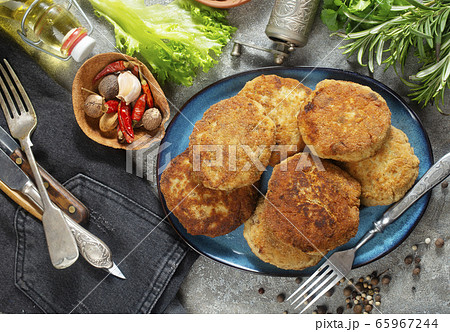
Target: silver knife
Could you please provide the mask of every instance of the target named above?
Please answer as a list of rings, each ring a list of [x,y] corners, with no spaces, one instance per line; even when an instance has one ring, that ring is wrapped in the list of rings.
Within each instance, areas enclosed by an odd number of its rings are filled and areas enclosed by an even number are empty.
[[[68,216],[64,214],[65,219],[75,239],[81,254],[89,263],[95,267],[103,269],[115,276],[122,279],[126,279],[116,264],[112,261],[111,252],[106,244],[91,233],[79,225]],[[9,157],[0,147],[0,180],[4,182],[11,189],[21,192],[32,200],[38,207],[42,209],[42,201],[37,189],[30,179]]]

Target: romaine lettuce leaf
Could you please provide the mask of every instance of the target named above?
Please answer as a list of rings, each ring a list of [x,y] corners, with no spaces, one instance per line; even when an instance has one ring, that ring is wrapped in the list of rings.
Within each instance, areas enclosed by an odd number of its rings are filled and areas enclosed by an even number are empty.
[[[89,0],[93,6],[98,16],[102,16],[112,24],[115,30],[116,46],[129,55],[140,55],[146,61],[161,83],[168,80],[178,84],[191,85],[198,70],[201,69],[206,72],[217,62],[217,57],[222,53],[222,49],[230,39],[235,28],[229,25],[226,19],[227,12],[200,4],[192,0],[176,0],[166,5],[157,4],[146,6],[143,0]]]

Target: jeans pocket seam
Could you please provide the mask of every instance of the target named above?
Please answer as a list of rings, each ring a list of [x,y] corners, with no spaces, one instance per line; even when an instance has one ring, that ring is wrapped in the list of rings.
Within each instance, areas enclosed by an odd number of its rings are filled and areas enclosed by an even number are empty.
[[[184,250],[178,245],[174,246],[174,250],[168,255],[163,265],[164,266],[154,278],[153,286],[145,296],[143,296],[143,302],[139,309],[139,313],[150,313],[153,308],[156,304],[158,300],[161,296],[164,290],[171,279],[171,277],[175,272],[181,261],[185,256],[187,254],[187,250]],[[168,267],[169,263],[172,266]],[[160,277],[164,274],[163,278]],[[161,282],[162,279],[165,282]]]

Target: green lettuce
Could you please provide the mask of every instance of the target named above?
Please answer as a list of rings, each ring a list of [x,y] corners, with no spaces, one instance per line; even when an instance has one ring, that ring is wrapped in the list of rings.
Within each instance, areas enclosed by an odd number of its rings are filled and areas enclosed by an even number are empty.
[[[143,0],[89,0],[93,6],[97,15],[103,17],[113,25],[115,30],[116,46],[122,51],[130,55],[140,55],[148,64],[157,78],[162,83],[167,80],[188,86],[192,85],[195,76],[199,69],[206,72],[217,63],[217,57],[222,53],[222,49],[231,38],[232,34],[236,29],[228,24],[226,19],[227,11],[216,9],[203,5],[192,0],[176,0],[166,5],[157,4],[146,6]]]

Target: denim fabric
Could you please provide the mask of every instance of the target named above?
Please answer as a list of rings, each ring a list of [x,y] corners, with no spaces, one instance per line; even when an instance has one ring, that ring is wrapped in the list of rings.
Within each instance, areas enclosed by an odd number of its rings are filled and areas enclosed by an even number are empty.
[[[61,183],[73,178],[68,184],[75,193],[93,212],[89,229],[109,245],[117,263],[151,230],[163,214],[159,201],[152,192],[146,180],[126,172],[126,151],[108,148],[91,141],[76,124],[71,102],[71,94],[56,83],[27,55],[8,37],[0,30],[0,59],[6,58],[15,70],[34,106],[38,119],[38,125],[32,137],[34,153],[37,161]],[[83,299],[88,289],[104,278],[105,273],[88,265],[81,256],[75,265],[64,271],[57,271],[51,266],[45,246],[41,225],[22,212],[16,213],[17,205],[0,192],[0,284],[0,312],[9,313],[69,312],[76,302]],[[121,269],[128,279],[124,281],[109,277],[77,308],[75,312],[164,312],[174,298],[181,283],[197,256],[177,236],[171,226],[164,222],[123,262]],[[4,117],[0,115],[0,126],[7,129]],[[17,242],[19,243],[16,266],[16,252]],[[91,180],[78,174],[84,174],[95,180]]]
[[[16,226],[18,242],[16,260],[16,285],[44,311],[48,313],[147,313],[152,311],[178,266],[187,253],[186,245],[178,241],[177,236],[166,227],[167,221],[121,194],[100,183],[80,174],[66,183],[66,187],[86,204],[90,211],[91,217],[87,229],[107,243],[114,254],[114,259],[128,280],[121,280],[107,274],[101,270],[93,268],[81,257],[73,266],[61,271],[52,268],[49,257],[46,253],[46,244],[42,226],[21,209],[16,215]]]

